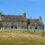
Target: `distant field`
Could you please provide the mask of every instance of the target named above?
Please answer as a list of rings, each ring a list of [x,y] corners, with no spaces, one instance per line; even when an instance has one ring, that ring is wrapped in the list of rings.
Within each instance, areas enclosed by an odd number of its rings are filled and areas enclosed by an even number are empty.
[[[29,32],[17,31],[7,31],[3,30],[5,31],[0,30],[0,45],[45,45],[45,35],[44,37],[40,36],[43,34],[41,32],[37,33],[39,32],[34,33],[33,31],[33,33]]]

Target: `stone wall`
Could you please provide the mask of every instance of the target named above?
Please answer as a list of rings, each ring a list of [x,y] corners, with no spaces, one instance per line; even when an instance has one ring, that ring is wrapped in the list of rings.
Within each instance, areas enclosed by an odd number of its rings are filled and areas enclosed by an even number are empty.
[[[25,22],[1,22],[0,24],[2,24],[1,28],[6,29],[27,29],[27,23]]]

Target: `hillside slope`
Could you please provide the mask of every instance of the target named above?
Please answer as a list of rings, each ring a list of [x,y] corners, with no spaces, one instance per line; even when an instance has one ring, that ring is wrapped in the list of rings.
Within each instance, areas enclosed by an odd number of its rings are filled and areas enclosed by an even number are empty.
[[[45,37],[42,37],[39,35],[32,34],[27,32],[17,31],[0,31],[0,45],[45,45]]]

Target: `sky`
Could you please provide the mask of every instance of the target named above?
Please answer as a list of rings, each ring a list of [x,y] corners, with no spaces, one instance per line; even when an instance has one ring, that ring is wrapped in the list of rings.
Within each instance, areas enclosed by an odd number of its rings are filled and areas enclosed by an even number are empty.
[[[36,19],[34,18],[39,18],[39,16],[41,16],[44,23],[45,25],[45,0],[0,0],[0,12],[2,12],[2,13],[7,15],[7,14],[20,15],[24,12],[26,12],[27,15],[25,16],[28,18],[32,17],[32,18]]]

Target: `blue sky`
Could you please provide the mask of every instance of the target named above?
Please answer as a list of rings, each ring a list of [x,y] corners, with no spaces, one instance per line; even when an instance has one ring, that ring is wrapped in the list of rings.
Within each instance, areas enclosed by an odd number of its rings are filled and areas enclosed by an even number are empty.
[[[42,19],[45,24],[45,0],[0,0],[0,12],[2,12],[4,14],[19,14],[19,15],[23,13],[24,12],[26,12],[27,15],[25,16],[28,18],[32,17],[33,18],[39,18],[39,16],[42,16]]]

